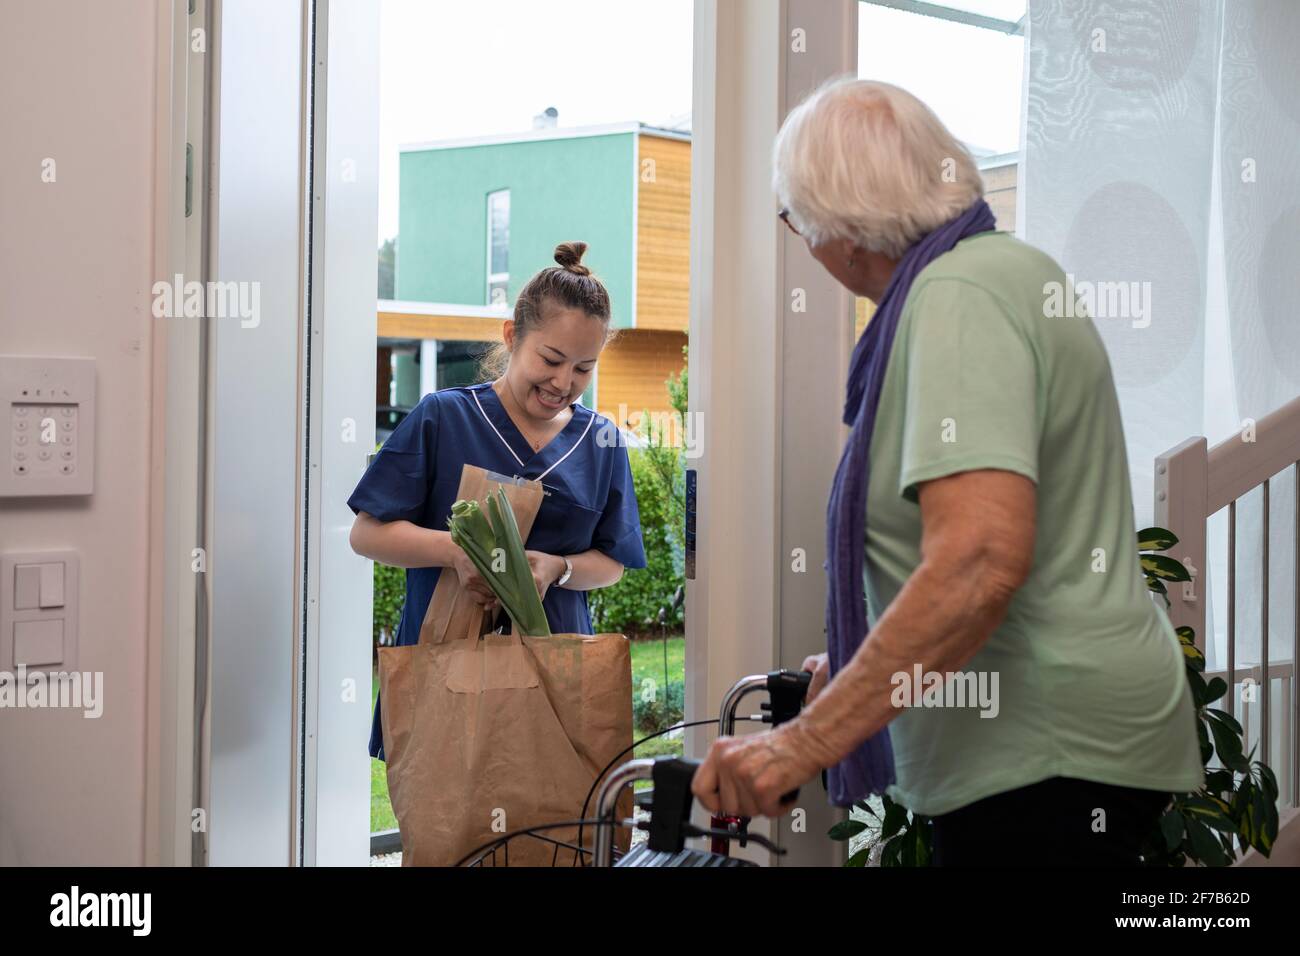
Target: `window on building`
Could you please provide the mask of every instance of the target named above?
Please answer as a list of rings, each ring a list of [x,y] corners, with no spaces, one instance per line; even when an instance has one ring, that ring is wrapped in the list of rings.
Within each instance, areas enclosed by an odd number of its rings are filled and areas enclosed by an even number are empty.
[[[486,302],[490,305],[506,305],[509,274],[509,238],[510,190],[499,190],[487,195],[488,251],[487,285]]]

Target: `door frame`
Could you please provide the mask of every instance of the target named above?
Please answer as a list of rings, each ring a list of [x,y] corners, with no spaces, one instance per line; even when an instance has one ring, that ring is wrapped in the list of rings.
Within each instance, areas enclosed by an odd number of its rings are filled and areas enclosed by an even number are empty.
[[[154,269],[156,276],[249,284],[260,306],[256,322],[227,317],[157,319],[152,430],[156,466],[151,483],[150,664],[147,748],[146,861],[164,864],[365,865],[369,854],[369,780],[371,564],[350,551],[348,494],[364,470],[374,436],[375,243],[378,213],[378,0],[288,0],[272,6],[252,0],[170,0],[159,5]],[[195,30],[202,30],[203,51],[194,50]]]

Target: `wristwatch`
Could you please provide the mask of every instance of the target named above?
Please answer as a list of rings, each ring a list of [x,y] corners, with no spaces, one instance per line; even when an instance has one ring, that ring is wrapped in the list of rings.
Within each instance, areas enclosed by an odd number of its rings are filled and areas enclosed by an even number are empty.
[[[562,586],[568,581],[572,574],[573,568],[571,561],[567,556],[564,556],[565,570],[563,574],[554,582],[554,586]]]

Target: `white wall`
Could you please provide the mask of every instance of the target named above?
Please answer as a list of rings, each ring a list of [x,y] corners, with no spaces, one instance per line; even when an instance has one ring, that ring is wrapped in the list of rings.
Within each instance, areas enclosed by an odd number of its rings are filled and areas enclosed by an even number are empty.
[[[0,256],[0,353],[89,356],[96,359],[98,424],[95,493],[88,498],[0,499],[0,552],[72,548],[81,554],[79,670],[104,672],[103,717],[85,720],[80,711],[0,709],[0,864],[135,864],[144,862],[145,725],[152,336],[151,304],[156,3],[150,0],[111,4],[92,0],[5,0],[0,43]],[[47,156],[56,161],[56,182],[41,182],[41,163]]]

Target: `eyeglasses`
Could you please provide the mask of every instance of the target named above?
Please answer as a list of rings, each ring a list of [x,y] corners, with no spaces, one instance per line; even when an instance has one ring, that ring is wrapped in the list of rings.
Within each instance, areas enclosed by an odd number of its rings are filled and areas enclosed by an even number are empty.
[[[780,209],[778,216],[795,235],[802,237],[802,235],[789,220],[790,211],[788,207]]]

